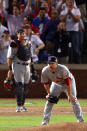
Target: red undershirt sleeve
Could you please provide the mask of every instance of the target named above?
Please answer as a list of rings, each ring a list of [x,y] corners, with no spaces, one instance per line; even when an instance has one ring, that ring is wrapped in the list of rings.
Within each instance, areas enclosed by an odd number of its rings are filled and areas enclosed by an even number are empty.
[[[68,87],[69,86],[71,85],[71,81],[69,77],[65,79],[65,83]]]

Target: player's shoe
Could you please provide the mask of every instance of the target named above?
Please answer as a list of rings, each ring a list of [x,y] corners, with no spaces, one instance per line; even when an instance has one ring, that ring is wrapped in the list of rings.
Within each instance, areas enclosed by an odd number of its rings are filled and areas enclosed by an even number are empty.
[[[48,121],[42,121],[41,126],[47,125],[48,123]]]
[[[47,123],[42,123],[41,126],[43,126],[47,125]]]
[[[21,107],[19,105],[16,109],[16,112],[21,112]]]
[[[29,110],[24,106],[22,106],[21,109],[21,111],[27,112]]]
[[[84,120],[82,118],[81,120],[77,120],[78,124],[79,122],[84,123]]]

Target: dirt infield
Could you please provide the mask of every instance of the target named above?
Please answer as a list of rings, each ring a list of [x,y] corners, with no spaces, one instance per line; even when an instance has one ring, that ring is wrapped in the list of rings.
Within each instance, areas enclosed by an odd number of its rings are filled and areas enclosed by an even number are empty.
[[[22,129],[14,130],[15,131],[87,131],[87,123],[63,123],[61,124],[56,124],[44,126],[35,127]],[[10,131],[11,131],[11,130],[10,129]],[[12,131],[13,131],[13,130],[12,129]]]
[[[26,115],[24,116],[28,115],[26,116],[30,115],[28,116],[33,115],[43,115],[43,112],[44,108],[42,107],[37,107],[39,108],[35,107],[28,107],[28,112],[17,112],[16,114],[15,109],[15,107],[0,107],[0,116],[18,116],[22,115],[20,116],[24,115],[22,116]],[[69,115],[70,114],[74,114],[73,111],[72,107],[54,107],[52,113],[53,114],[65,114]],[[83,113],[84,114],[86,114],[87,116],[87,107],[82,107]]]
[[[8,131],[87,131],[87,123],[60,123],[62,124],[57,124],[44,126],[32,127],[22,129],[10,130]],[[28,116],[32,115],[30,116],[35,115],[43,115],[43,110],[45,110],[41,107],[35,108],[37,107],[28,107],[28,112],[22,112],[16,113],[15,111],[15,107],[8,107],[10,108],[5,107],[4,108],[0,108],[0,116],[14,116],[12,115],[17,116],[21,116],[19,115],[23,116],[28,115],[26,116],[30,115]],[[52,114],[61,114],[61,115],[65,114],[70,115],[68,114],[73,114],[73,112],[72,107],[56,107],[54,108],[53,109]],[[87,107],[82,107],[83,113],[83,114],[87,115]]]

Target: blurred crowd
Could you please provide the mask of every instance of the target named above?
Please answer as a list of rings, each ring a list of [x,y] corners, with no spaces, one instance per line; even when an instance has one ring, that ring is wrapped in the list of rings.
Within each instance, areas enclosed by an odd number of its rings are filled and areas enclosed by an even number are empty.
[[[71,63],[77,64],[81,64],[82,62],[82,57],[84,38],[84,32],[85,30],[84,23],[87,22],[87,1],[85,0],[0,0],[0,64],[7,64],[7,53],[10,42],[16,38],[16,34],[19,29],[23,29],[24,30],[26,35],[25,37],[28,41],[32,43],[33,55],[33,62],[36,63],[46,63],[49,56],[52,55],[58,57],[59,63],[68,64],[66,63],[73,64]]]

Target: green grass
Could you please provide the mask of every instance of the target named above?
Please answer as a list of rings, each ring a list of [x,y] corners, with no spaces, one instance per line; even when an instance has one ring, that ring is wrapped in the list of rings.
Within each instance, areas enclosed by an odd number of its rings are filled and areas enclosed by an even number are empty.
[[[6,130],[14,129],[23,128],[35,126],[40,126],[41,124],[41,122],[43,118],[43,116],[13,116],[15,117],[11,116],[7,117],[8,116],[3,116],[5,117],[0,117],[0,131],[5,131],[3,130],[7,131]],[[52,115],[51,119],[49,124],[59,123],[68,122],[76,122],[77,121],[75,116],[73,115]],[[87,122],[87,116],[84,116],[85,121]]]
[[[37,126],[41,125],[41,122],[43,118],[43,113],[42,115],[34,116],[25,116],[27,115],[23,116],[0,116],[0,131],[8,130],[13,129],[24,128],[33,126]],[[64,115],[60,114],[62,115],[52,115],[50,122],[50,124],[58,123],[69,122],[75,122],[77,121],[75,116],[73,114],[71,115],[66,114],[68,115],[66,115],[62,114]],[[27,99],[26,102],[26,106],[35,107],[44,107],[46,102],[46,99]],[[16,108],[16,100],[14,99],[0,99],[0,108],[3,107],[12,107]],[[66,107],[70,107],[71,105],[68,101],[67,99],[59,99],[61,100],[57,103],[59,104],[55,104],[56,107],[61,107],[59,106],[63,107],[65,106]],[[87,107],[87,99],[79,99],[80,105],[84,107]],[[84,115],[84,119],[86,123],[87,121],[87,115]]]
[[[9,116],[3,116],[5,117],[0,117],[0,129],[4,130],[2,129],[6,130],[7,129],[12,129],[23,128],[31,126],[37,126],[41,124],[42,116],[11,116],[7,117]],[[38,122],[37,120],[38,118]]]
[[[33,107],[37,106],[38,107],[44,107],[45,103],[46,103],[46,99],[27,99],[26,102],[26,106],[30,106]],[[16,100],[14,99],[0,99],[0,107],[3,107],[1,106],[6,107],[15,107],[16,105]],[[56,103],[55,106],[61,106],[62,107],[67,106],[67,107],[71,106],[70,102],[66,99],[60,99],[57,105]],[[81,106],[86,107],[87,107],[87,99],[79,99],[79,102]]]
[[[40,107],[42,106],[43,107],[46,101],[45,99],[40,100],[42,99],[27,99],[25,105],[26,103],[26,107],[27,106],[35,107],[33,106],[37,107],[35,106]],[[16,100],[14,99],[1,99],[0,102],[0,107],[3,107],[1,106],[6,107],[15,107],[16,105]]]
[[[66,106],[64,107],[68,106],[67,107],[71,106],[71,103],[66,99],[60,99],[57,105],[56,103],[56,106],[62,106],[60,107]],[[78,99],[79,102],[82,107],[87,107],[87,99]]]

